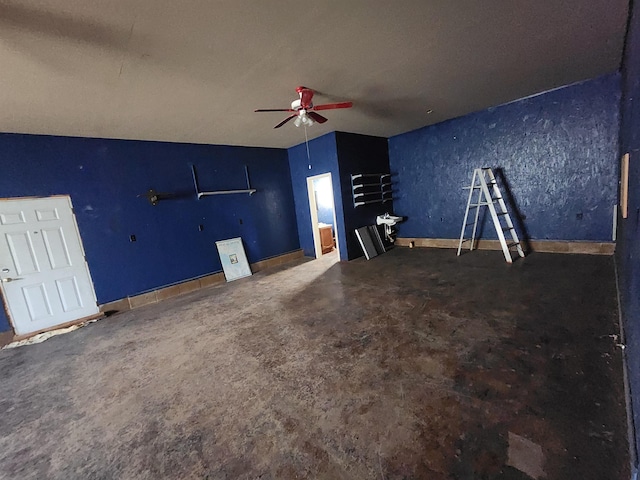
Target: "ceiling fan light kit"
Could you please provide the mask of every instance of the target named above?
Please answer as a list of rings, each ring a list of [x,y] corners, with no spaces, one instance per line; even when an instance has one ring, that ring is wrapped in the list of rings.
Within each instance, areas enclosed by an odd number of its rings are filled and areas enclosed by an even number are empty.
[[[306,127],[313,125],[315,122],[302,110],[294,121],[294,125],[299,128],[301,125],[308,126]]]
[[[322,110],[352,108],[352,102],[344,102],[325,104],[315,106],[312,102],[314,91],[306,87],[300,86],[296,88],[299,98],[292,101],[291,108],[285,109],[258,109],[254,112],[294,112],[273,128],[279,128],[294,118],[294,125],[297,127],[303,126],[307,127],[317,123],[325,123],[328,119],[316,112]]]

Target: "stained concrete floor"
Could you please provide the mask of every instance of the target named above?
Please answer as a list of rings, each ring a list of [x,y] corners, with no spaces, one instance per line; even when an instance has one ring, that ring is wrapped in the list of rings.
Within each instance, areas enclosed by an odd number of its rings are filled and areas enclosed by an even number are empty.
[[[628,479],[627,441],[620,351],[611,335],[618,333],[613,265],[611,257],[535,254],[508,266],[497,252],[478,251],[457,258],[451,250],[397,249],[374,259],[335,264],[335,257],[305,261],[117,315],[35,346],[0,351],[0,478],[5,479],[522,479]]]

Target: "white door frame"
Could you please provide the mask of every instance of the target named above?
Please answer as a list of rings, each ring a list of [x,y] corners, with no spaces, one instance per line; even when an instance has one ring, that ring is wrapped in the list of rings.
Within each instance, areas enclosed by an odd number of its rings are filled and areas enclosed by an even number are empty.
[[[336,241],[336,250],[339,259],[340,257],[338,234],[335,204],[335,197],[332,176],[330,172],[308,177],[307,178],[307,185],[309,204],[311,219],[311,226],[313,237],[315,254],[316,258],[320,258],[322,255],[322,249],[319,229],[318,228],[318,212],[313,182],[318,179],[328,177],[331,184],[333,200],[333,231]]]

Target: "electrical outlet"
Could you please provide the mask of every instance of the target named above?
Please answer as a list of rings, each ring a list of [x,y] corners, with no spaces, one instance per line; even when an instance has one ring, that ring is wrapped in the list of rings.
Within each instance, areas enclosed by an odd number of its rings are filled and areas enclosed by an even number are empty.
[[[131,236],[130,234],[129,240],[130,238],[130,242],[136,242],[136,236],[132,234]]]

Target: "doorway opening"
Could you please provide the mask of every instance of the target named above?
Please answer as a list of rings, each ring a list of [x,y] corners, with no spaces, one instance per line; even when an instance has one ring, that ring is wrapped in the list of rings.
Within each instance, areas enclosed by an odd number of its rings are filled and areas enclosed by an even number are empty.
[[[336,252],[339,259],[337,227],[333,192],[333,186],[331,173],[327,173],[306,178],[307,183],[315,254],[316,258],[320,258],[324,255]]]

